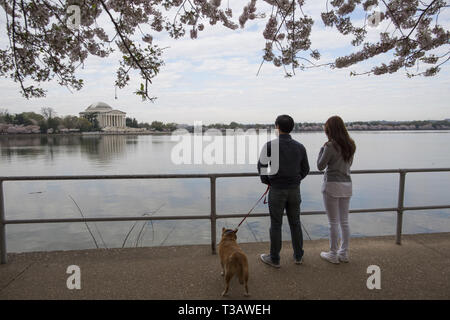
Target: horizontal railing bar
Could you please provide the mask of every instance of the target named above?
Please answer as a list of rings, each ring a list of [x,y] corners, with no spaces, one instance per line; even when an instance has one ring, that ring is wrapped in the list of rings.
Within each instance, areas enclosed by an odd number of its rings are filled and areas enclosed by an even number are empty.
[[[404,207],[403,209],[404,211],[417,210],[430,210],[441,209],[445,209],[449,208],[450,210],[450,205],[436,205],[434,206],[422,206],[408,207]]]
[[[12,220],[5,220],[4,223],[7,224],[24,224],[47,223],[61,223],[84,222],[103,222],[126,221],[139,221],[162,220],[182,220],[205,219],[210,219],[210,215],[198,215],[196,216],[156,216],[150,217],[146,216],[144,217],[140,216],[136,217],[111,217],[77,218],[64,218],[34,219]]]
[[[349,210],[349,213],[367,213],[384,212],[388,212],[397,211],[398,209],[397,207],[395,207],[390,208],[376,208],[358,209],[353,209]]]
[[[386,208],[377,208],[357,209],[353,209],[349,210],[349,213],[365,213],[388,212],[395,212],[399,209],[396,207],[388,207]],[[413,210],[441,209],[450,208],[450,205],[441,205],[437,206],[431,206],[411,207],[407,207],[403,208],[404,211]],[[246,216],[246,214],[221,214],[216,216],[218,218],[240,218]],[[326,211],[301,211],[301,215],[317,215],[326,214]],[[253,213],[248,217],[264,217],[269,215],[269,213]]]
[[[386,212],[397,211],[397,208],[373,208],[375,209],[369,208],[371,209],[355,209],[349,210],[349,213],[362,213],[381,212]],[[220,214],[222,215],[217,215],[217,218],[238,218],[246,216],[246,214]],[[326,211],[301,211],[301,215],[322,215],[326,214]],[[248,217],[262,217],[269,216],[269,213],[253,213]]]
[[[93,180],[130,179],[157,179],[196,178],[210,178],[210,174],[153,174],[151,175],[90,175],[68,176],[18,176],[0,177],[0,180],[7,181],[24,181],[47,180]]]
[[[450,171],[449,168],[412,168],[408,169],[400,169],[400,171],[409,173],[424,172],[441,172]]]
[[[63,219],[59,218],[41,219],[6,220],[5,219],[4,224],[25,224],[48,223],[61,223],[84,222],[104,222],[127,221],[139,221],[172,220],[188,220],[201,219],[210,220],[210,215],[197,215],[193,216],[153,216],[113,217],[76,218],[67,218]],[[349,213],[364,213],[387,212],[394,212],[398,210],[398,208],[390,207],[392,208],[380,208],[358,209],[353,209],[349,210]],[[406,207],[403,208],[404,211],[417,210],[422,210],[443,209],[450,208],[450,205],[441,205],[437,206],[428,206]],[[246,216],[246,214],[239,213],[241,214],[224,214],[216,215],[217,219],[232,218],[240,218]],[[300,215],[321,215],[326,214],[326,211],[302,211]],[[269,216],[269,213],[252,213],[250,217],[264,217]]]
[[[246,216],[247,214],[220,214],[216,215],[217,220],[218,219],[235,218],[241,218]],[[252,214],[248,217],[250,218],[255,217],[265,217],[269,216],[269,213],[251,213]]]
[[[60,176],[4,176],[0,177],[0,181],[25,181],[48,180],[97,180],[132,179],[173,179],[178,178],[182,179],[195,178],[209,178],[214,177],[218,178],[245,177],[255,177],[260,175],[256,172],[244,172],[242,173],[215,173],[193,174],[143,174],[131,175],[127,174],[119,175],[88,175],[70,176],[66,175]],[[450,168],[412,168],[410,169],[390,169],[368,170],[352,170],[350,174],[368,174],[391,173],[409,172],[413,173],[424,172],[443,172],[450,171]],[[324,172],[316,171],[311,171],[308,175],[322,175]]]

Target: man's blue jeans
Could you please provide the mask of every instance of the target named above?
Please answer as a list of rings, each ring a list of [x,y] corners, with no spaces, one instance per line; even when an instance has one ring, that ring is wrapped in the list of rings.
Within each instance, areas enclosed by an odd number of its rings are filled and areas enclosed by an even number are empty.
[[[271,221],[270,232],[270,239],[271,243],[270,254],[271,258],[274,263],[279,263],[280,259],[280,253],[282,245],[282,235],[281,230],[283,214],[285,209],[289,224],[291,233],[291,237],[294,254],[294,258],[297,260],[301,259],[303,255],[303,237],[300,219],[300,206],[301,200],[300,191],[300,187],[292,189],[279,189],[271,187],[269,193],[269,209]]]

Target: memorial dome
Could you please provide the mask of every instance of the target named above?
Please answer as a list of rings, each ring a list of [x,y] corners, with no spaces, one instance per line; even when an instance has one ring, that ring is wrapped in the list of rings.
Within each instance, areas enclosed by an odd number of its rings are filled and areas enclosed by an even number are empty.
[[[111,111],[112,109],[112,107],[107,104],[103,102],[97,102],[92,104],[85,110],[89,112],[98,111],[104,112],[107,111]]]

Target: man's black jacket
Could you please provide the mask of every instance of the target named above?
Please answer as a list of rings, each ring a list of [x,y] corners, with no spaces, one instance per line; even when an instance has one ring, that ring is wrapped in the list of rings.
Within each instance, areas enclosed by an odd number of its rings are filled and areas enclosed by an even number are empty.
[[[288,189],[298,187],[300,183],[300,181],[308,175],[310,168],[305,147],[300,143],[295,140],[288,134],[280,134],[278,139],[279,145],[279,168],[277,173],[273,175],[261,175],[260,176],[262,183],[266,184],[279,189]],[[266,145],[262,152],[264,152],[267,148],[267,156],[271,157],[272,153],[272,141],[269,141]],[[267,167],[267,164],[261,163],[261,156],[257,166],[259,174],[261,174],[261,167]]]

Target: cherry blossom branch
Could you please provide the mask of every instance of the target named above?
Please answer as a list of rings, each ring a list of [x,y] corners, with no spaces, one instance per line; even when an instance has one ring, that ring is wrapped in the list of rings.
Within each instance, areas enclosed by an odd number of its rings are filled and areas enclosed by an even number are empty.
[[[15,15],[16,4],[16,0],[13,1],[12,16],[12,36],[13,52],[15,68],[15,73],[18,80],[20,84],[24,96],[28,99],[29,97],[27,92],[24,86],[24,84],[20,71],[18,63],[17,53],[16,42],[15,21],[16,13]]]
[[[142,67],[140,63],[132,52],[119,28],[119,27],[117,23],[114,19],[112,15],[109,11],[104,1],[105,0],[99,0],[102,5],[102,6],[110,18],[115,27],[116,31],[121,39],[123,44],[130,55],[131,59],[133,60],[140,70],[145,79],[146,82],[145,87],[145,91],[144,93],[146,98],[153,102],[156,98],[154,97],[150,97],[148,94],[148,89],[147,84],[148,82],[152,83],[151,79],[150,78],[147,74],[146,70]]]
[[[405,38],[409,38],[410,37],[412,33],[418,25],[424,15],[429,9],[437,0],[433,0],[427,8],[425,9],[424,10],[418,19],[416,23],[409,33],[407,37]]]
[[[397,27],[397,28],[401,33],[403,37],[404,35],[400,25],[397,20],[395,16],[390,8],[386,3],[384,0],[382,0],[382,1],[388,10],[390,14],[392,19]]]
[[[288,14],[291,11],[295,4],[295,0],[293,0],[290,9],[286,11],[286,14],[284,15],[280,25],[277,30],[272,40],[271,45],[273,45],[274,40],[275,42],[276,36],[277,36],[279,31],[283,25]],[[264,61],[264,57],[261,63],[257,72],[256,76],[258,76],[262,66],[265,60]]]

